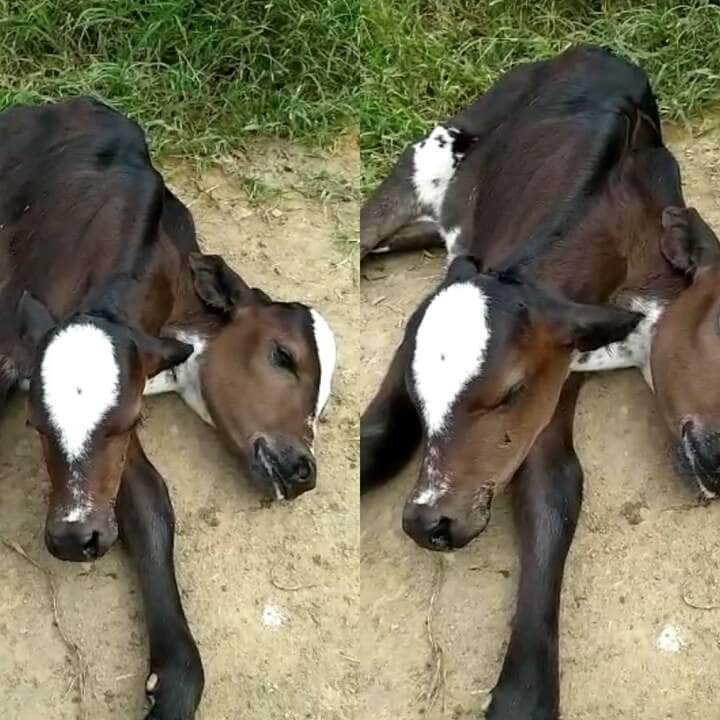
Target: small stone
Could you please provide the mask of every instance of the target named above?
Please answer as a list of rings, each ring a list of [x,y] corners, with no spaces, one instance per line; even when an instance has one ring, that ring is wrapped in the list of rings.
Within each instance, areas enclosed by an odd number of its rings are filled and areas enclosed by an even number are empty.
[[[275,628],[282,626],[287,622],[287,617],[283,609],[277,606],[271,605],[266,605],[262,614],[262,622],[266,627]]]
[[[627,502],[620,508],[620,513],[627,521],[631,525],[638,525],[646,518],[648,510],[646,504],[642,501],[636,501],[634,502]]]
[[[656,648],[662,652],[669,653],[678,653],[686,644],[680,633],[679,629],[671,625],[666,625],[660,633],[656,641]]]
[[[201,508],[198,513],[201,520],[211,527],[218,527],[220,523],[218,516],[218,509],[213,506],[206,506]]]

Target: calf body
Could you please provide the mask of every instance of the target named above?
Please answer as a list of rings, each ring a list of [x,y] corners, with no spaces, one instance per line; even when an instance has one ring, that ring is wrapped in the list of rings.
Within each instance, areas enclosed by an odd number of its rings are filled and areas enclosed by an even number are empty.
[[[716,259],[715,238],[694,211],[685,210],[677,164],[662,142],[657,107],[645,75],[636,67],[596,48],[576,48],[548,61],[519,66],[473,104],[412,145],[363,208],[361,234],[364,255],[402,248],[444,241],[450,260],[445,279],[415,311],[380,389],[364,413],[361,426],[361,476],[364,489],[390,477],[422,442],[421,473],[403,511],[403,527],[419,544],[436,550],[462,547],[487,526],[493,496],[512,481],[522,558],[517,608],[510,645],[487,715],[496,719],[558,717],[557,620],[563,567],[580,509],[582,474],[572,446],[572,419],[578,382],[570,371],[637,365],[644,368],[662,404],[677,405],[666,367],[680,365],[658,341],[666,308],[686,296]],[[705,457],[714,452],[713,415],[697,405],[678,423],[676,407],[663,413],[672,431],[682,425],[682,449],[707,472],[691,474],[695,488],[713,493],[719,465]],[[716,326],[718,313],[702,310]]]
[[[176,390],[205,421],[216,427],[243,471],[274,497],[292,499],[315,486],[316,466],[313,450],[316,422],[329,396],[335,358],[334,336],[318,311],[297,303],[275,302],[263,291],[252,288],[218,256],[200,254],[190,213],[166,186],[152,164],[140,127],[95,100],[81,98],[44,106],[16,108],[0,114],[0,404],[15,386],[28,389],[28,421],[39,434],[52,486],[45,534],[48,550],[63,560],[89,560],[102,556],[120,535],[138,568],[148,623],[151,662],[146,691],[153,704],[150,717],[160,720],[192,719],[203,688],[203,669],[179,599],[173,565],[173,514],[165,483],[144,454],[137,435],[145,394]]]

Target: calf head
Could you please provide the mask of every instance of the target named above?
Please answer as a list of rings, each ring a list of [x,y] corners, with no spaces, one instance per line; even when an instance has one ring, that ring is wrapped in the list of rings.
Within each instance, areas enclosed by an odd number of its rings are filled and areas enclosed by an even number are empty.
[[[653,387],[664,419],[673,436],[678,470],[698,488],[705,497],[712,498],[720,494],[720,383],[714,373],[720,368],[720,248],[717,237],[693,208],[665,208],[662,219],[661,250],[668,261],[677,271],[687,276],[690,285],[664,308],[656,326],[650,357]]]
[[[327,323],[318,311],[296,302],[275,302],[260,290],[250,288],[219,256],[194,254],[189,257],[195,291],[217,320],[209,336],[204,339],[200,367],[201,393],[209,417],[248,474],[263,488],[279,498],[292,499],[316,486],[316,466],[313,449],[317,421],[329,397],[336,354],[334,337]]]
[[[86,561],[103,555],[118,537],[114,507],[131,435],[141,418],[143,389],[146,379],[187,359],[193,348],[175,339],[156,338],[134,329],[112,314],[90,312],[73,316],[59,324],[40,301],[25,292],[18,306],[19,333],[32,346],[34,358],[29,379],[28,422],[39,434],[51,483],[51,491],[46,526],[46,544],[51,553],[64,560]]]
[[[420,418],[423,430],[424,448],[418,481],[403,510],[403,527],[420,545],[433,549],[461,548],[488,525],[492,497],[504,488],[526,458],[536,438],[552,418],[563,385],[567,377],[572,350],[588,350],[625,337],[642,317],[638,314],[614,308],[578,304],[552,296],[540,288],[508,276],[480,273],[470,259],[460,257],[451,264],[446,281],[419,307],[408,326],[403,343],[408,359],[405,375],[406,388]]]

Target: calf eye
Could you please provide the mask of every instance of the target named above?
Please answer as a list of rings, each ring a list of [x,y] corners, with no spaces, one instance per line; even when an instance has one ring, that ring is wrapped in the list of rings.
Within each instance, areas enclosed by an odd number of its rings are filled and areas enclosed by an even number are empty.
[[[493,407],[492,409],[499,408],[511,404],[521,393],[525,387],[524,381],[520,381],[511,387]]]
[[[129,426],[125,432],[126,433],[131,432],[143,426],[145,422],[145,417],[142,411],[134,420]]]
[[[272,356],[272,361],[275,366],[296,374],[297,370],[297,363],[291,351],[287,348],[277,343],[275,343],[273,347]]]
[[[127,424],[120,425],[119,423],[110,424],[105,430],[105,438],[110,439],[126,435],[141,427],[144,423],[144,415],[142,411],[140,414]]]
[[[508,389],[495,403],[488,404],[486,400],[479,398],[468,403],[466,411],[470,415],[483,415],[498,410],[502,410],[510,406],[522,393],[525,389],[526,385],[524,381],[519,381]]]

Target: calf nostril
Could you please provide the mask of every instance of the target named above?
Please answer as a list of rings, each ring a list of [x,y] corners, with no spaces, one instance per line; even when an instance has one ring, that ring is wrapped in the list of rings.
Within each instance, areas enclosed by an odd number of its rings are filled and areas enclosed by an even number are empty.
[[[450,546],[451,535],[450,534],[450,520],[448,517],[442,516],[431,530],[429,536],[430,543],[435,547],[446,548]]]
[[[258,437],[253,444],[254,453],[256,458],[260,456],[268,451],[268,444],[264,437]]]
[[[296,466],[296,473],[297,477],[301,480],[307,480],[311,475],[312,469],[310,464],[306,458],[301,458],[298,462]]]
[[[98,553],[100,536],[98,531],[93,531],[83,546],[83,555],[87,558],[93,559],[97,557]]]
[[[681,436],[684,440],[687,437],[691,429],[692,425],[691,421],[687,421],[683,422],[681,426]]]

